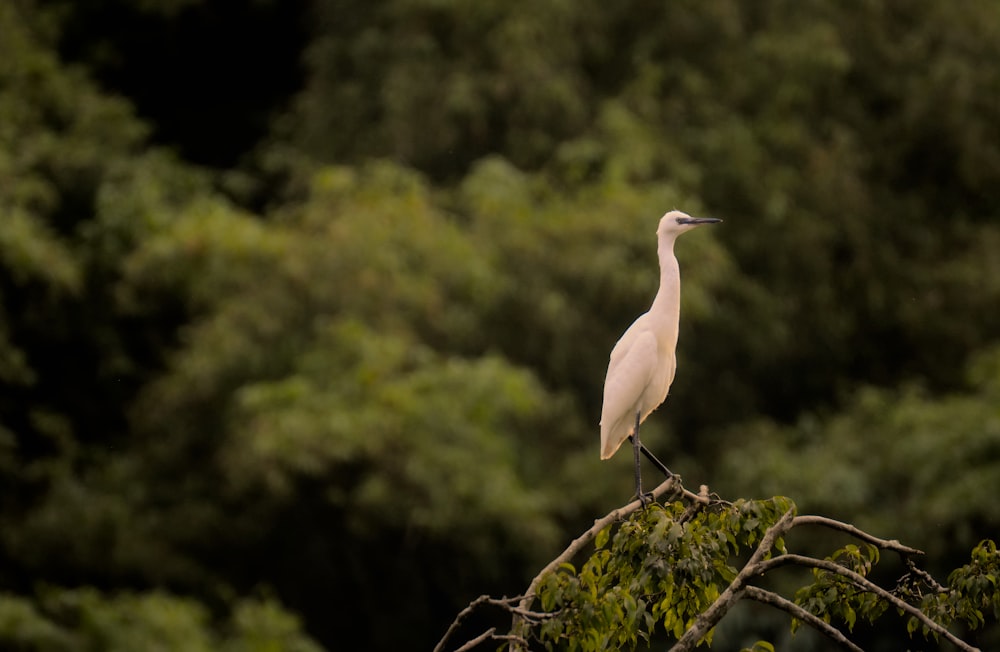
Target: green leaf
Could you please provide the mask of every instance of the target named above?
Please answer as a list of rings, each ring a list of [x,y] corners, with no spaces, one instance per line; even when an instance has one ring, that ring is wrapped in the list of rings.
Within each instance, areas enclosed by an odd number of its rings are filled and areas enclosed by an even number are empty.
[[[856,621],[856,614],[853,608],[849,606],[845,606],[843,616],[849,630],[852,631]]]
[[[751,648],[745,648],[740,652],[775,652],[775,648],[769,642],[760,640],[760,641],[755,642]]]
[[[558,566],[558,568],[563,570],[567,572],[572,575],[576,575],[577,571],[575,567],[572,563],[568,562],[561,562]]]
[[[685,626],[683,618],[677,618],[673,624],[673,634],[675,638],[680,639],[683,635],[685,631]]]
[[[595,538],[595,549],[602,549],[607,543],[610,537],[610,533],[612,528],[611,524],[598,532]]]

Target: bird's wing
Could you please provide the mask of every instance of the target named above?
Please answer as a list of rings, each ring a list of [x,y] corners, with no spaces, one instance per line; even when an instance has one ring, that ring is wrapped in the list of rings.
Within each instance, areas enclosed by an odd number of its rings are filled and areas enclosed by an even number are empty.
[[[652,379],[656,367],[657,345],[655,336],[648,330],[643,329],[638,320],[625,334],[613,350],[605,383],[601,422],[601,458],[606,459],[612,456],[631,432],[640,398]]]
[[[648,331],[647,323],[650,319],[648,311],[639,316],[626,330],[616,343],[611,352],[609,361],[608,376],[614,370],[625,357],[640,334]]]

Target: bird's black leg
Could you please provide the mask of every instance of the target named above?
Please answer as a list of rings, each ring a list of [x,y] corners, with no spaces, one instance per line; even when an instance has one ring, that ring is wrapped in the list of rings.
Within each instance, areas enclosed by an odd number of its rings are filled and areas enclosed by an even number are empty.
[[[650,452],[648,448],[641,444],[640,445],[640,450],[653,465],[667,478],[673,477],[674,475],[663,463]]]
[[[642,493],[641,478],[640,450],[646,451],[647,456],[651,454],[641,445],[639,437],[639,429],[641,418],[641,413],[637,411],[636,418],[636,422],[633,436],[629,436],[633,443],[635,470],[635,478],[636,494],[643,507],[653,500],[652,493]]]

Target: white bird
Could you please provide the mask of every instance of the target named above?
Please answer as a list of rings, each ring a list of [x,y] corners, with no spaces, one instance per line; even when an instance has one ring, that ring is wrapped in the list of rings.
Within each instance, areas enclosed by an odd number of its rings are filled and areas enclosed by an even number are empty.
[[[679,235],[700,225],[721,222],[718,218],[699,218],[674,210],[661,217],[657,231],[660,285],[650,309],[635,320],[618,341],[612,350],[605,382],[601,421],[601,459],[609,459],[626,439],[631,439],[634,451],[636,494],[644,504],[648,497],[641,492],[640,450],[663,472],[669,476],[670,472],[639,441],[639,426],[665,399],[675,375],[676,365],[675,351],[678,339],[680,306],[680,270],[674,251],[674,242]]]

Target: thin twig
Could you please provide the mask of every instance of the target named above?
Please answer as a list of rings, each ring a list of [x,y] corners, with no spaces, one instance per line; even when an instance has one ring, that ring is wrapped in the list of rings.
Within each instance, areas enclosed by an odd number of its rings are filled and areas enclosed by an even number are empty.
[[[908,568],[908,572],[913,574],[920,578],[927,584],[937,593],[949,593],[951,590],[938,583],[932,575],[926,571],[917,567],[915,563],[912,559],[907,559],[906,562]]]
[[[521,637],[508,634],[495,634],[495,627],[491,627],[480,635],[468,641],[453,652],[467,652],[487,640],[498,640],[514,642],[522,645],[526,645],[527,641]]]
[[[496,629],[495,627],[491,627],[478,636],[468,641],[460,647],[455,650],[455,652],[467,652],[485,641],[493,637]]]
[[[536,622],[549,619],[555,615],[554,613],[525,610],[518,607],[507,607],[507,609],[510,613],[515,614],[529,621]]]
[[[484,594],[474,600],[456,616],[447,630],[436,646],[433,648],[433,652],[443,652],[445,644],[451,636],[459,627],[466,617],[479,606],[485,603],[491,599],[489,595]]]
[[[843,647],[854,652],[863,652],[863,650],[852,642],[839,630],[820,618],[807,611],[800,606],[775,593],[748,584],[744,589],[744,593],[747,598],[765,604],[773,606],[786,612],[795,618],[804,622]]]
[[[489,595],[484,594],[469,603],[469,605],[459,612],[436,646],[433,648],[433,652],[443,652],[445,644],[451,636],[459,627],[466,617],[480,605],[486,602],[490,599]]]
[[[697,496],[697,500],[692,500],[685,510],[677,520],[678,523],[686,523],[692,519],[700,510],[712,503],[708,491],[708,485],[701,485]]]
[[[801,525],[818,525],[847,533],[858,539],[874,545],[879,548],[896,552],[904,556],[917,555],[925,555],[923,551],[903,545],[897,540],[889,540],[876,537],[852,525],[826,517],[813,515],[796,516],[792,528]]]
[[[525,596],[517,596],[510,598],[494,598],[484,594],[469,603],[455,618],[444,635],[435,647],[433,652],[443,652],[448,640],[460,626],[467,616],[480,606],[486,604],[499,607],[532,623],[551,618],[554,614],[527,610],[514,605],[524,600]],[[478,638],[477,644],[488,638],[497,639],[507,635],[495,635],[495,628],[492,628]],[[472,640],[459,649],[467,649],[467,645],[477,639]]]
[[[949,630],[931,619],[916,607],[908,603],[859,574],[830,560],[820,560],[797,554],[785,554],[757,563],[759,574],[764,574],[773,569],[787,565],[796,565],[821,569],[837,574],[847,579],[856,586],[861,589],[877,595],[901,610],[914,617],[929,629],[944,637],[956,647],[966,652],[979,652],[979,650],[954,636]]]
[[[689,501],[703,505],[708,505],[713,503],[713,501],[710,497],[707,485],[701,485],[699,492],[697,494],[683,487],[680,483],[680,477],[678,476],[678,486],[680,487],[682,495]]]
[[[745,586],[751,577],[759,574],[758,568],[765,556],[769,553],[778,537],[782,537],[790,528],[793,522],[795,510],[791,508],[773,525],[765,533],[760,543],[743,568],[730,584],[708,608],[696,617],[695,621],[672,648],[670,652],[687,652],[694,649],[705,636],[729,610],[740,597]]]

